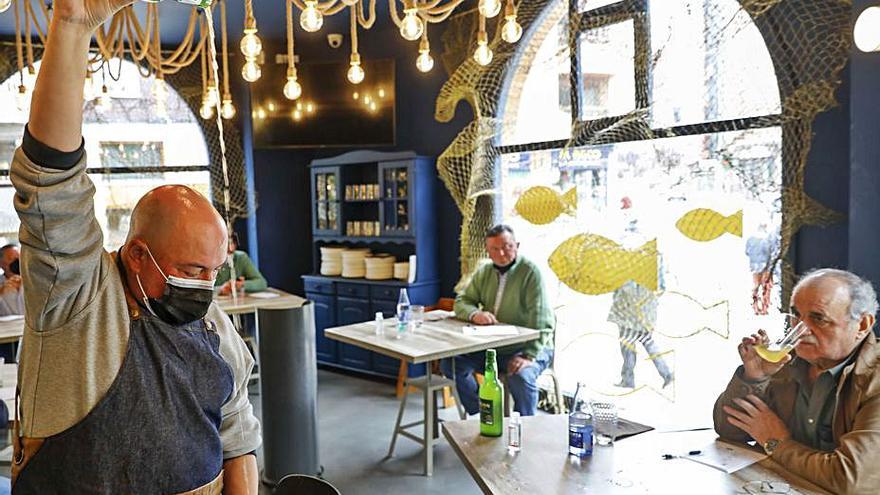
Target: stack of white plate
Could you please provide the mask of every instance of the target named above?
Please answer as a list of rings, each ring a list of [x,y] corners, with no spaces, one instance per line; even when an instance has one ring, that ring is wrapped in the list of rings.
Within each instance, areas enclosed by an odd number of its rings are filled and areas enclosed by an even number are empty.
[[[362,278],[366,275],[365,258],[369,253],[369,249],[363,248],[359,248],[357,249],[348,249],[342,253],[342,277],[349,278]]]
[[[393,278],[404,281],[408,280],[409,276],[409,262],[398,262],[393,264]]]
[[[391,256],[386,254],[379,254],[365,258],[366,272],[366,279],[373,280],[387,280],[392,278],[395,259]]]
[[[320,274],[327,276],[339,276],[342,272],[342,254],[345,250],[345,248],[337,246],[326,246],[320,248],[321,256]]]

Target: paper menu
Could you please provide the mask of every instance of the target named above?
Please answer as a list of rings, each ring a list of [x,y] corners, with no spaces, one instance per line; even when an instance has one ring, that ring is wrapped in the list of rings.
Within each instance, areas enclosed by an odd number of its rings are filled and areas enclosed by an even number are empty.
[[[679,457],[724,471],[729,474],[739,470],[764,459],[767,455],[749,448],[718,439],[700,448],[701,453],[697,455],[690,455],[684,454]]]
[[[483,336],[505,336],[518,335],[519,333],[516,327],[511,325],[489,325],[481,326],[467,325],[462,328],[462,332],[466,335]]]

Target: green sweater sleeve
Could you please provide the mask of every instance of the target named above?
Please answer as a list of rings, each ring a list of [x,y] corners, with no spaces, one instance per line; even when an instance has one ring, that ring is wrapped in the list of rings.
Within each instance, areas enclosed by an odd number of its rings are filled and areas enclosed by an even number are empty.
[[[458,319],[465,321],[470,321],[470,316],[475,312],[480,310],[483,304],[482,287],[486,281],[486,273],[485,266],[477,269],[464,291],[457,296],[454,305],[454,311]]]
[[[245,292],[258,292],[266,289],[268,285],[267,281],[255,266],[252,261],[246,253],[243,252],[235,256],[235,266],[238,277],[244,277],[245,281],[244,288]]]

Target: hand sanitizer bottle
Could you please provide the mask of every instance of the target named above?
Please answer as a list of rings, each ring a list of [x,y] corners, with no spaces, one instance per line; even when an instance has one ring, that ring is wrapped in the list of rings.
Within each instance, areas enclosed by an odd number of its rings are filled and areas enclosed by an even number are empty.
[[[385,332],[384,331],[384,318],[382,312],[375,312],[375,320],[374,324],[375,326],[375,335],[378,337],[384,337]]]

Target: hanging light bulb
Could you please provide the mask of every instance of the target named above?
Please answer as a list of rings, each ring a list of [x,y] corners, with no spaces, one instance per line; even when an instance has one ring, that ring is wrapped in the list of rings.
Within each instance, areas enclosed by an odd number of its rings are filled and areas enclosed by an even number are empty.
[[[310,102],[306,104],[306,112],[310,114],[313,114],[315,110],[315,107],[313,103],[311,102]]]
[[[255,59],[248,59],[242,68],[242,76],[244,80],[251,83],[257,81],[261,76],[261,69],[257,63]]]
[[[486,66],[490,64],[493,58],[493,52],[488,46],[488,38],[486,32],[480,32],[478,36],[478,46],[474,54],[475,61],[482,66]]]
[[[864,10],[858,17],[854,26],[854,41],[859,50],[866,52],[871,52],[880,51],[880,6],[873,6]]]
[[[364,70],[360,67],[360,55],[354,52],[351,56],[350,67],[347,74],[347,79],[353,84],[360,84],[364,80],[365,76]]]
[[[248,58],[257,58],[262,51],[262,44],[260,39],[257,35],[257,30],[254,28],[249,28],[244,30],[244,35],[241,40],[240,44],[240,48],[243,55]]]
[[[214,115],[214,106],[209,103],[209,98],[206,93],[202,98],[202,102],[199,113],[201,117],[205,120],[210,120]]]
[[[208,105],[212,107],[216,106],[219,101],[219,92],[217,87],[214,83],[209,83],[206,89],[205,99]]]
[[[37,78],[36,71],[33,65],[29,65],[24,69],[23,76],[23,83],[26,88],[31,92],[35,87],[36,80]]]
[[[12,4],[12,0],[0,0],[0,13],[2,13],[8,10]]]
[[[480,0],[478,10],[484,17],[489,18],[493,18],[499,14],[501,9],[501,0]]]
[[[403,38],[409,41],[413,41],[418,39],[421,37],[425,27],[423,21],[418,15],[418,9],[411,7],[404,11],[405,15],[401,23],[400,29],[400,33]]]
[[[104,113],[112,109],[112,99],[109,93],[108,88],[105,83],[102,87],[101,92],[96,101],[95,109],[100,113]]]
[[[26,111],[28,106],[29,96],[27,89],[24,85],[19,85],[17,93],[15,98],[16,106],[19,111]]]
[[[420,43],[419,50],[419,55],[416,62],[417,69],[424,73],[431,71],[434,65],[433,57],[430,54],[430,46],[427,37],[423,37]],[[381,94],[380,92],[380,97],[385,97]]]
[[[86,102],[94,100],[97,95],[95,89],[93,79],[90,72],[87,72],[84,84],[83,94],[83,98]]]
[[[302,117],[302,113],[301,110],[295,110],[292,112],[292,116],[295,121],[300,121]]]
[[[517,19],[517,13],[516,8],[512,0],[508,0],[505,9],[505,22],[502,28],[502,36],[503,40],[509,43],[516,43],[521,38],[523,30]]]
[[[323,24],[323,14],[316,8],[317,1],[311,0],[305,0],[306,8],[301,12],[300,21],[301,27],[308,32],[315,32],[320,30]]]
[[[290,100],[297,100],[302,94],[302,88],[297,79],[296,67],[289,67],[287,75],[287,81],[283,89],[283,93],[286,98]]]
[[[230,95],[226,95],[222,101],[221,110],[221,117],[226,120],[231,120],[236,114],[236,110]]]

